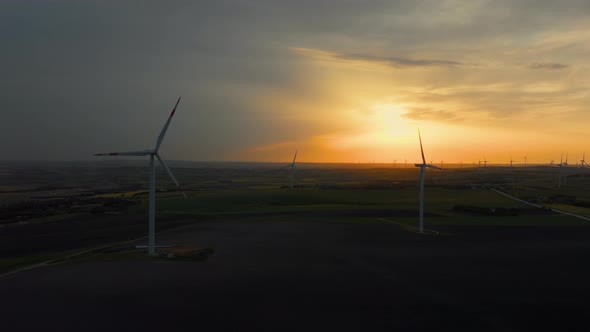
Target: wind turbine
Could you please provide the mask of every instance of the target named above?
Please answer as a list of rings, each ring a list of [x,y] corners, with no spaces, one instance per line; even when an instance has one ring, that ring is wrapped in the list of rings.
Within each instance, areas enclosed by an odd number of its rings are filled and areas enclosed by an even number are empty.
[[[586,161],[585,160],[585,153],[584,151],[582,160],[580,160],[580,168],[582,168],[582,170],[581,175],[583,179],[584,176],[584,171],[585,165],[587,165]]]
[[[151,257],[155,255],[155,162],[154,158],[157,158],[179,190],[180,186],[171,171],[158,153],[158,151],[174,114],[181,99],[181,97],[179,97],[164,126],[158,137],[155,147],[151,149],[140,151],[106,153],[93,154],[96,156],[150,156],[149,195],[149,221],[148,244],[148,253]],[[183,195],[186,199],[186,195],[183,191]]]
[[[290,177],[290,190],[293,190],[294,188],[294,177],[295,167],[296,169],[295,163],[298,151],[296,149],[292,162],[288,165],[287,165],[282,168],[290,168],[289,179]]]
[[[564,176],[564,172],[566,167],[568,166],[567,159],[567,153],[566,156],[566,160],[564,163],[563,158],[563,154],[562,152],[560,158],[560,162],[558,165],[560,168],[558,178],[558,188],[561,188],[562,183],[562,181],[565,186],[566,182],[567,176]]]
[[[487,164],[489,161],[485,159],[487,158],[484,157],[484,168],[487,168]]]
[[[563,154],[562,152],[560,157],[559,155],[559,167],[563,167]]]
[[[563,169],[564,174],[563,175],[563,184],[566,185],[567,185],[567,173],[568,173],[567,169],[569,166],[568,161],[568,157],[569,153],[567,151],[566,153],[566,157],[565,161],[563,165],[564,168]]]
[[[420,177],[419,200],[419,233],[424,233],[423,226],[424,204],[424,188],[425,172],[426,168],[431,168],[443,170],[441,168],[431,164],[427,164],[425,160],[421,138],[420,130],[418,130],[422,161],[422,164],[415,164],[415,167],[420,167]]]
[[[527,156],[524,156],[524,167],[527,167]]]

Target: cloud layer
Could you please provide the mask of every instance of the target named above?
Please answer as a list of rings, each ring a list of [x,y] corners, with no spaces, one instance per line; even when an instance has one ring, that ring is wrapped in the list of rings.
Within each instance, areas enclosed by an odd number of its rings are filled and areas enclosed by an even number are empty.
[[[0,35],[2,39],[0,106],[4,118],[0,125],[0,140],[7,143],[2,159],[89,159],[93,152],[150,148],[178,95],[185,97],[162,149],[167,158],[196,160],[281,159],[294,144],[305,146],[311,156],[333,156],[340,161],[350,161],[346,137],[356,137],[354,142],[367,145],[360,150],[380,154],[384,152],[370,149],[373,144],[391,150],[405,150],[404,139],[387,134],[400,128],[378,127],[384,116],[405,126],[454,126],[468,130],[483,128],[497,131],[501,136],[507,131],[551,132],[552,137],[570,137],[564,144],[574,145],[581,140],[590,116],[589,70],[587,61],[590,51],[590,4],[587,0],[549,1],[403,1],[366,1],[348,0],[171,2],[147,1],[65,1],[27,2],[10,0],[0,4]],[[445,139],[455,145],[452,135]],[[382,133],[370,132],[377,126]]]

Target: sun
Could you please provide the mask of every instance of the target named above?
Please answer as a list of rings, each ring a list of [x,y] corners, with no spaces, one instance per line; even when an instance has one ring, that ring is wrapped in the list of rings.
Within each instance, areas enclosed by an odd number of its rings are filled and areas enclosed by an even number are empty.
[[[350,118],[356,127],[355,132],[341,138],[340,144],[351,146],[368,147],[377,147],[392,146],[407,141],[413,133],[414,125],[408,122],[402,115],[407,112],[404,108],[398,105],[389,103],[374,103],[361,112],[357,112]]]
[[[402,139],[406,138],[412,134],[414,125],[402,116],[408,111],[399,105],[388,103],[375,103],[371,108],[373,115],[371,119],[374,125],[376,139],[381,142],[391,143],[398,142]]]

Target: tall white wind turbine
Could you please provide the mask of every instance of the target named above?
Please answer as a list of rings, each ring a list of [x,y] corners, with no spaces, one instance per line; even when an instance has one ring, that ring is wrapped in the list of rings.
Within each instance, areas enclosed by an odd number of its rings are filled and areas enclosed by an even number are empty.
[[[290,170],[289,176],[290,182],[290,190],[293,190],[294,188],[294,171],[295,173],[296,164],[295,164],[298,151],[299,150],[296,150],[292,161],[291,163],[283,167],[284,168],[289,168]]]
[[[415,164],[415,167],[420,167],[420,171],[419,205],[419,232],[422,233],[424,232],[424,225],[423,221],[424,211],[424,190],[425,172],[426,168],[431,168],[443,170],[441,168],[431,164],[427,164],[425,160],[421,138],[420,130],[418,130],[419,136],[420,147],[422,160],[422,164]]]
[[[146,150],[140,151],[106,153],[95,154],[95,156],[150,156],[149,195],[149,221],[148,244],[148,252],[150,256],[155,256],[155,160],[153,159],[157,158],[179,190],[180,186],[173,174],[159,154],[158,151],[163,140],[167,130],[174,115],[181,98],[179,97],[166,122],[157,140],[154,148]],[[183,193],[184,197],[186,198],[184,191]]]

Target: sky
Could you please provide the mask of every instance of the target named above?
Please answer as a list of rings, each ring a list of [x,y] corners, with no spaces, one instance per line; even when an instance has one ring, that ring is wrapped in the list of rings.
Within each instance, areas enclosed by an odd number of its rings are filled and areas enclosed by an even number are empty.
[[[0,3],[0,96],[2,160],[93,160],[92,153],[151,149],[178,95],[183,97],[160,151],[165,159],[203,161],[289,161],[297,148],[299,162],[419,162],[418,127],[421,131],[427,161],[468,162],[486,159],[493,163],[524,162],[548,163],[568,153],[570,165],[590,153],[590,1],[585,0],[355,1],[351,0],[249,1],[46,1],[4,0]]]

